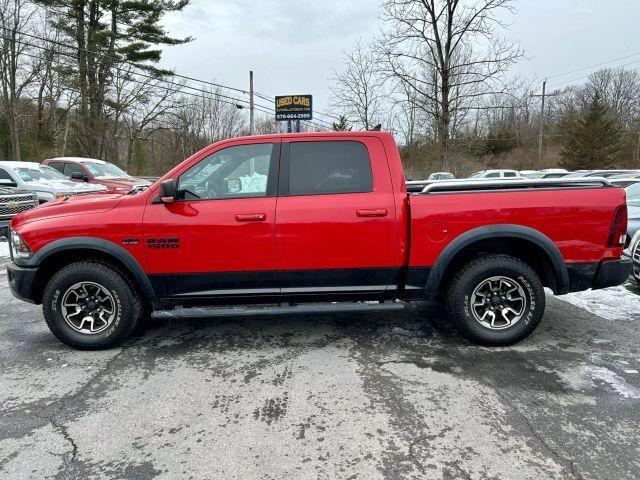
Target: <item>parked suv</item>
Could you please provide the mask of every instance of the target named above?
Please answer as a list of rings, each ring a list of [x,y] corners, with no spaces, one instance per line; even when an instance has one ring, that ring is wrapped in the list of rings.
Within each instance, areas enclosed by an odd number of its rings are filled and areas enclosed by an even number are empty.
[[[23,212],[38,206],[38,200],[37,195],[33,192],[16,189],[2,186],[2,180],[0,180],[0,237],[8,237],[9,231],[9,226],[13,217],[19,213]]]
[[[26,162],[4,161],[0,163],[0,184],[10,187],[14,187],[35,192],[40,203],[81,193],[98,192],[105,192],[107,188],[101,185],[78,184],[69,180],[69,179],[53,168],[33,162]]]
[[[127,192],[138,186],[147,186],[152,183],[146,180],[133,177],[115,165],[105,161],[96,159],[75,157],[58,157],[44,160],[44,164],[56,169],[67,177],[74,181],[103,185],[111,192]]]

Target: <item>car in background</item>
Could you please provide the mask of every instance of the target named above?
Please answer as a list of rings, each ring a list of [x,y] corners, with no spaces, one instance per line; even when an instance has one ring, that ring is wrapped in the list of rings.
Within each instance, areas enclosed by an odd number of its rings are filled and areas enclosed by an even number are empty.
[[[36,193],[40,204],[58,198],[62,198],[83,193],[92,193],[105,192],[107,188],[102,185],[82,184],[71,181],[58,171],[48,166],[33,162],[2,161],[0,164],[0,185],[32,191]]]
[[[37,194],[34,192],[8,187],[2,186],[2,180],[0,180],[0,237],[8,237],[9,230],[9,226],[13,217],[18,214],[36,207],[39,205]]]
[[[632,271],[629,277],[629,282],[637,287],[640,287],[640,230],[638,230],[633,236],[628,246],[628,248],[624,250],[624,255],[632,260],[633,264]]]
[[[110,192],[126,193],[136,187],[152,185],[150,181],[133,177],[112,163],[97,159],[74,157],[59,157],[44,160],[42,164],[50,166],[74,181],[102,185]]]
[[[539,178],[545,179],[552,178],[562,178],[572,173],[565,169],[557,168],[553,168],[549,169],[545,169],[541,170]]]
[[[498,179],[517,178],[521,178],[519,172],[515,170],[503,169],[494,169],[492,170],[485,170],[474,173],[468,178],[475,179]]]
[[[519,173],[521,177],[528,178],[540,178],[541,172],[537,170],[521,170]]]
[[[640,230],[640,183],[635,183],[625,188],[626,196],[628,222],[627,223],[627,245],[636,232]]]
[[[640,173],[635,174],[623,174],[612,176],[607,178],[608,181],[617,186],[626,187],[640,182]]]
[[[446,180],[450,180],[455,179],[455,177],[452,173],[448,172],[434,172],[429,175],[428,179],[429,181]]]
[[[565,176],[565,178],[588,177],[597,177],[608,178],[621,175],[633,175],[640,174],[640,171],[636,170],[618,170],[613,169],[609,170],[583,170],[572,172]]]

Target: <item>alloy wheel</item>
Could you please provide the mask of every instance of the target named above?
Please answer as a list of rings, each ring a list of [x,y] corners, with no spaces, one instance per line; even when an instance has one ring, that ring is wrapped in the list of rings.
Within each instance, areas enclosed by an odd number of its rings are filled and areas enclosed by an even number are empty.
[[[522,319],[527,306],[527,299],[523,286],[518,282],[506,276],[494,276],[484,280],[478,284],[470,298],[470,307],[474,318],[484,327],[493,330],[502,330],[513,326]]]
[[[73,285],[67,289],[63,297],[61,304],[62,315],[65,321],[70,327],[79,332],[85,334],[96,334],[101,332],[111,325],[115,319],[117,314],[117,305],[113,296],[109,290],[100,284],[93,282],[80,282]]]

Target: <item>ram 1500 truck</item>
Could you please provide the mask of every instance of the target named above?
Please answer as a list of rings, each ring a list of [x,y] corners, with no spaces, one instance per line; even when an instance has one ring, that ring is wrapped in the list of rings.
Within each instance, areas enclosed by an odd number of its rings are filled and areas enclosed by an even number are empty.
[[[527,337],[541,321],[545,306],[545,286],[557,294],[621,284],[631,272],[630,259],[621,259],[626,233],[625,192],[602,179],[477,181],[446,181],[430,184],[417,194],[407,194],[398,148],[389,132],[332,132],[245,137],[218,142],[189,157],[150,187],[137,188],[125,194],[84,195],[53,201],[17,216],[12,223],[11,242],[12,262],[7,266],[10,287],[17,298],[43,305],[44,318],[54,335],[69,346],[85,349],[105,348],[120,343],[143,318],[397,310],[407,302],[444,300],[450,316],[472,340],[489,345],[507,345]]]

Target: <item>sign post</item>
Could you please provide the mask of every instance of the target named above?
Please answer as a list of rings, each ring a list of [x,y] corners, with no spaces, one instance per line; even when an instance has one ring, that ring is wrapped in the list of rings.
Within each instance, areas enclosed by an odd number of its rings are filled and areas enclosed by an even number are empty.
[[[287,132],[291,134],[292,128],[292,121],[295,121],[295,130],[298,134],[301,130],[300,120],[313,120],[312,109],[312,95],[297,95],[275,96],[275,115],[277,121],[287,121]]]

